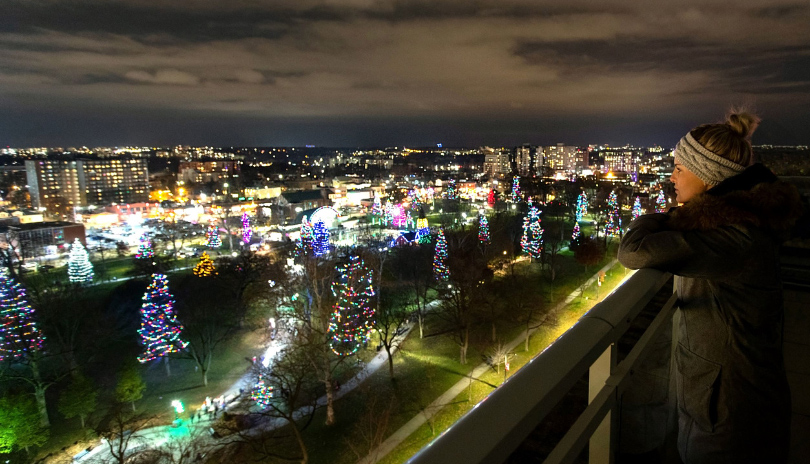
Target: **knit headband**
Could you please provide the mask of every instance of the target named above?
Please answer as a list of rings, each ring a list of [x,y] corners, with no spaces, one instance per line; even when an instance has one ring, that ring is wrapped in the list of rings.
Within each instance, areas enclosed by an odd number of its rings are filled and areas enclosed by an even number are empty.
[[[726,179],[742,172],[745,167],[714,153],[707,149],[694,139],[691,133],[687,133],[679,142],[674,150],[675,160],[681,164],[705,183],[709,186],[714,186]]]

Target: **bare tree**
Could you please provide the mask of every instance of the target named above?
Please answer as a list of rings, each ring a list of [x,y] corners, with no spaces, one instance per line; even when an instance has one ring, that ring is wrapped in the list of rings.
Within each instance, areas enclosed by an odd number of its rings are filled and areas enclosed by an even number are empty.
[[[384,398],[372,389],[365,389],[362,394],[366,399],[363,412],[354,423],[354,432],[351,437],[344,440],[345,444],[355,455],[359,459],[365,458],[372,462],[376,462],[380,456],[378,449],[388,436],[390,432],[392,415],[397,410],[397,403],[394,395]]]
[[[138,433],[155,424],[155,417],[142,414],[134,414],[128,411],[119,402],[112,407],[96,431],[106,444],[110,456],[116,464],[126,464],[138,454],[143,452],[143,443]]]

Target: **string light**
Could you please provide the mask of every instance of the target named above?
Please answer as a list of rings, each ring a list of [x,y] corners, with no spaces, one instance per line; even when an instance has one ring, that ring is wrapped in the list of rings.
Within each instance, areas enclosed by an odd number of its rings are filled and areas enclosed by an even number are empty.
[[[154,257],[154,252],[152,248],[152,242],[148,234],[144,233],[140,238],[140,243],[137,252],[135,256],[136,259],[150,259]]]
[[[641,205],[640,198],[637,196],[635,199],[634,204],[632,210],[632,217],[634,221],[636,219],[643,214],[643,210]]]
[[[514,203],[519,203],[521,199],[520,180],[520,176],[515,175],[513,179],[511,194],[511,201]]]
[[[611,191],[607,201],[607,214],[605,230],[606,234],[612,236],[619,235],[621,231],[621,220],[620,209],[618,203],[617,195],[615,191]]]
[[[253,234],[250,223],[250,219],[246,211],[242,216],[242,239],[245,244],[249,244]]]
[[[659,192],[656,201],[656,212],[659,213],[665,213],[667,210],[667,200],[663,191],[664,190],[659,190]]]
[[[433,272],[436,279],[440,281],[445,281],[449,279],[449,270],[446,263],[448,255],[446,238],[443,229],[439,229],[436,241],[433,265]]]
[[[218,228],[212,222],[208,227],[206,234],[206,244],[208,248],[214,249],[218,249],[222,244],[221,240],[219,236]]]
[[[542,257],[543,245],[543,235],[544,231],[541,225],[540,211],[532,202],[530,198],[529,203],[529,210],[524,218],[523,229],[523,235],[521,239],[521,246],[524,252],[536,259]]]
[[[481,244],[485,245],[489,244],[490,240],[490,234],[488,222],[487,217],[481,213],[479,221],[479,230],[478,237]]]
[[[168,280],[165,274],[152,274],[152,280],[143,297],[143,302],[141,310],[141,327],[138,331],[141,337],[141,343],[144,347],[144,352],[138,357],[138,361],[142,363],[185,349],[188,344],[179,337],[184,328],[177,319],[173,309],[174,303],[173,297],[168,288]]]
[[[584,191],[578,196],[576,210],[576,221],[578,222],[582,221],[585,214],[587,214],[588,208],[588,201],[587,196]]]
[[[24,358],[31,352],[42,350],[44,338],[35,321],[35,311],[28,303],[25,289],[10,276],[7,269],[3,268],[0,272],[0,361],[10,360],[12,361]]]
[[[210,257],[207,252],[203,252],[200,258],[199,262],[193,269],[193,274],[198,277],[206,277],[211,276],[217,274],[213,260]]]
[[[350,256],[348,264],[338,267],[339,277],[332,285],[332,292],[337,299],[329,323],[329,333],[332,339],[330,345],[333,352],[341,356],[355,354],[363,344],[367,342],[369,332],[373,326],[374,311],[371,306],[371,297],[375,295],[372,283],[373,277],[373,271],[365,266],[364,261],[358,256]]]
[[[93,265],[89,260],[87,251],[77,237],[71,246],[68,263],[68,275],[70,283],[81,283],[92,282],[94,277]]]

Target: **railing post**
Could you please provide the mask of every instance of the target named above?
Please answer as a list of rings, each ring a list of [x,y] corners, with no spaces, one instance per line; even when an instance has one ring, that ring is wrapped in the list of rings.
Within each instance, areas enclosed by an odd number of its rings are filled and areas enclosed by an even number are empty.
[[[613,431],[612,422],[615,416],[612,411],[609,411],[601,423],[590,438],[589,445],[589,464],[612,464],[614,460],[612,443],[613,439]],[[616,346],[613,342],[591,366],[589,370],[589,395],[588,400],[590,404],[605,385],[607,380],[613,372],[616,366],[617,357]]]

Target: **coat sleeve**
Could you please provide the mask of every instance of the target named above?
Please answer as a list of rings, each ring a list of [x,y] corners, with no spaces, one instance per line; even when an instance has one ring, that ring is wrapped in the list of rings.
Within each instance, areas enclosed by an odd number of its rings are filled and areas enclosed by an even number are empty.
[[[736,270],[740,269],[753,243],[753,239],[744,228],[736,226],[726,226],[704,231],[677,231],[668,227],[669,215],[661,213],[642,216],[631,223],[621,242],[617,259],[625,266],[632,269],[652,268],[686,277],[701,278],[722,278],[734,275]]]

